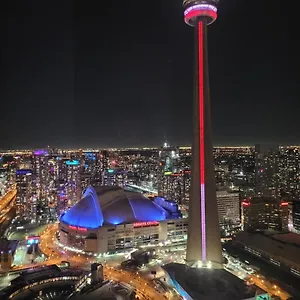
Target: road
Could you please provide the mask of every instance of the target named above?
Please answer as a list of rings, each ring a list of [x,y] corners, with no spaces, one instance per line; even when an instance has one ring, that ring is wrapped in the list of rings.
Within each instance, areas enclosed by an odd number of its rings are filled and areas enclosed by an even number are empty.
[[[239,259],[239,261],[243,262],[247,261],[250,265],[250,266],[254,266],[255,269],[259,270],[259,275],[260,275],[266,278],[270,281],[275,285],[280,287],[291,295],[300,300],[300,295],[299,278],[295,277],[291,273],[284,271],[280,268],[274,265],[268,263],[248,253],[232,247],[231,243],[227,243],[223,246],[227,251],[227,253]]]
[[[11,232],[8,237],[9,240],[18,240],[22,241],[27,239],[25,238],[30,235],[38,236],[42,232],[47,228],[47,225],[41,225],[31,228],[18,229],[19,230],[13,231]]]
[[[225,267],[226,270],[234,275],[239,278],[246,281],[248,285],[255,285],[261,289],[265,291],[271,295],[275,295],[280,297],[281,299],[285,300],[291,297],[287,292],[283,290],[278,286],[271,282],[261,275],[257,273],[253,274],[249,274],[249,272],[247,272],[247,268],[252,269],[249,266],[226,254],[226,258],[228,259],[228,263]]]
[[[7,228],[8,228],[11,223],[12,219],[16,216],[16,211],[14,207],[15,203],[16,196],[16,192],[15,185],[11,190],[6,193],[0,200],[0,237],[3,237]]]
[[[13,219],[15,218],[16,214],[16,210],[13,206],[1,219],[0,224],[0,237],[3,237],[6,231],[9,227]]]
[[[57,264],[64,260],[69,261],[72,267],[88,269],[91,263],[98,259],[96,257],[79,254],[65,250],[60,249],[56,244],[56,233],[58,229],[58,224],[50,224],[41,234],[41,239],[40,248],[47,257],[48,257],[44,264],[48,265],[53,264]],[[104,262],[104,273],[106,278],[112,280],[125,282],[135,288],[142,299],[165,299],[164,295],[158,292],[155,288],[151,280],[148,280],[141,276],[143,273],[135,273],[124,271],[112,266],[112,264]],[[249,284],[254,284],[263,290],[271,294],[279,296],[281,299],[286,300],[291,296],[288,293],[281,289],[273,282],[265,278],[260,274],[256,273],[251,275],[244,269],[248,266],[242,262],[232,263],[235,259],[231,257],[231,261],[228,265],[227,270],[236,276],[244,280]],[[172,261],[182,263],[184,263],[185,251],[185,247],[181,246],[177,246],[169,249],[161,249],[157,251],[160,257],[158,261],[163,264]],[[13,268],[17,270],[22,268]],[[31,265],[36,266],[37,264]]]
[[[250,284],[254,284],[263,290],[269,293],[269,294],[279,296],[281,299],[286,300],[292,296],[282,290],[276,285],[273,284],[269,281],[265,279],[261,278],[261,276],[259,275],[253,275],[252,277],[251,275],[248,281]]]
[[[105,276],[105,278],[119,282],[124,282],[134,287],[138,294],[144,299],[150,299],[148,300],[157,299],[161,299],[161,300],[165,299],[163,295],[161,294],[156,290],[151,282],[144,279],[137,274],[135,274],[119,269],[114,268],[109,266],[105,266],[104,270]]]
[[[0,201],[0,223],[5,220],[2,220],[5,215],[9,212],[12,207],[13,209],[14,203],[15,205],[16,193],[17,193],[16,189],[12,189],[3,196]]]
[[[95,262],[95,258],[88,256],[71,252],[60,250],[55,243],[56,239],[56,233],[58,229],[58,224],[51,224],[40,235],[41,239],[40,248],[47,257],[48,257],[44,263],[40,263],[43,265],[57,264],[64,260],[69,261],[72,267],[85,268],[83,269],[89,268],[91,263]],[[153,299],[162,300],[166,298],[157,291],[152,282],[144,279],[134,272],[134,274],[126,271],[115,268],[107,264],[104,264],[104,275],[106,279],[124,282],[134,287],[139,295],[141,299],[145,299],[149,300]],[[22,269],[17,267],[13,269],[15,270]],[[31,265],[36,266],[37,264]]]

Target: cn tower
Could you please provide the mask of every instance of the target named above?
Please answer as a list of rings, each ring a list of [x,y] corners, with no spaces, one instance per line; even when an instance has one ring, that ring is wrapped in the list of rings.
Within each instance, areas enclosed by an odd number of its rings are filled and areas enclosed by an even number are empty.
[[[194,102],[193,126],[194,127],[192,150],[192,178],[190,196],[189,213],[188,236],[186,258],[187,264],[194,266],[199,266],[217,268],[222,267],[223,263],[217,207],[215,177],[213,155],[211,123],[211,109],[209,87],[208,60],[207,35],[207,27],[216,20],[219,0],[183,0],[184,14],[184,22],[193,27],[194,27],[195,37]]]

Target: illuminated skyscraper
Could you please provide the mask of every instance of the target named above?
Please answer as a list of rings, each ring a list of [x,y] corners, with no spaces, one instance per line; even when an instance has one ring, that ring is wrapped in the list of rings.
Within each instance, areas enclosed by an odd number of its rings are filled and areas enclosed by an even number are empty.
[[[255,191],[257,196],[270,197],[280,197],[279,169],[279,145],[272,145],[264,144],[262,145],[255,145]]]
[[[225,230],[230,231],[231,228],[237,227],[240,223],[240,202],[239,193],[229,193],[228,191],[222,190],[224,191],[217,191],[217,199],[218,209],[219,223],[222,229]]]
[[[48,151],[44,150],[35,150],[33,157],[33,175],[34,179],[33,186],[33,197],[32,201],[36,201],[37,213],[37,218],[38,220],[46,218],[49,214],[49,185],[50,176],[49,171],[49,162],[48,164],[49,156]]]
[[[263,230],[288,231],[289,202],[279,200],[275,198],[258,197],[254,197],[246,200],[242,202],[242,210],[244,226],[244,231],[251,230],[249,231]]]
[[[32,192],[32,171],[28,169],[20,169],[16,171],[16,187],[17,191],[16,198],[16,215],[18,223],[35,222],[36,216],[36,211],[35,202],[31,201],[33,200],[31,196]]]
[[[172,200],[179,204],[183,204],[187,205],[189,201],[190,181],[190,172],[189,170],[185,170],[178,173],[166,172],[161,177],[159,181],[159,188],[158,195],[163,197],[169,200]]]
[[[81,198],[81,194],[80,173],[80,162],[77,160],[69,160],[65,162],[65,163],[67,167],[67,175],[65,184],[65,188],[66,194],[68,201],[68,206],[71,207],[77,203]]]
[[[170,147],[166,142],[162,148],[161,148],[159,152],[158,183],[158,195],[165,197],[169,198],[170,200],[170,194],[167,190],[172,186],[171,181],[169,177],[170,174],[179,172],[178,171],[179,151],[179,149],[174,147]],[[174,200],[176,199],[171,199]]]
[[[215,267],[221,267],[223,262],[222,253],[216,196],[216,189],[214,168],[212,143],[211,120],[208,67],[207,30],[207,26],[215,21],[217,17],[217,7],[220,0],[183,0],[184,14],[184,19],[187,24],[194,27],[195,33],[195,74],[194,89],[195,93],[194,98],[194,117],[193,115],[194,128],[192,154],[192,177],[189,210],[189,228],[187,248],[187,262],[192,265],[198,263]]]
[[[101,183],[104,184],[104,175],[107,170],[108,170],[109,166],[109,155],[108,151],[103,150],[103,152],[102,150],[99,156],[101,169]]]

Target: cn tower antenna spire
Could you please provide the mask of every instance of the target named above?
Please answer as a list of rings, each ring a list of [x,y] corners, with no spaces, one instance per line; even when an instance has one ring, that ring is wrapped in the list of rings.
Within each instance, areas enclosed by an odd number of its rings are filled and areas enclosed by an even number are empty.
[[[197,266],[198,264],[209,267],[222,267],[223,262],[218,219],[213,153],[211,123],[211,115],[209,87],[208,60],[207,35],[207,27],[217,19],[217,15],[219,0],[184,0],[183,3],[185,23],[193,27],[195,32],[195,40],[194,99],[193,134],[192,157],[192,179],[190,195],[189,212],[188,237],[186,259],[188,264]]]

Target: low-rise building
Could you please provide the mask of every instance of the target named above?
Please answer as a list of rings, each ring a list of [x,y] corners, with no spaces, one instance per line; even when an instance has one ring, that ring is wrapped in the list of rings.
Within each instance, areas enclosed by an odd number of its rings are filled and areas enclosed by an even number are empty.
[[[294,233],[270,232],[256,232],[252,233],[246,232],[242,232],[238,233],[233,241],[233,244],[238,247],[242,250],[250,254],[267,262],[283,269],[287,271],[300,278],[300,258],[299,254],[300,248],[300,236]]]

